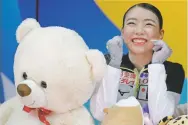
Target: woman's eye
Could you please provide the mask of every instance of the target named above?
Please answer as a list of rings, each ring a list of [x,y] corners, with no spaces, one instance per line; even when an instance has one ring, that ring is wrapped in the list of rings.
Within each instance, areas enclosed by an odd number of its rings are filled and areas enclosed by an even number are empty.
[[[128,22],[130,23],[127,23],[127,25],[134,25],[136,23],[132,22]]]
[[[153,24],[149,23],[145,24],[148,26],[153,26]]]

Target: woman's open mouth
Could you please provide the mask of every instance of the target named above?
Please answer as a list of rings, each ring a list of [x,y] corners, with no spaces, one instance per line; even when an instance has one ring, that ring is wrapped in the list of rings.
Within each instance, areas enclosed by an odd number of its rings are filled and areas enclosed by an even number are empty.
[[[148,41],[146,39],[142,38],[133,38],[132,41],[134,45],[143,45]]]

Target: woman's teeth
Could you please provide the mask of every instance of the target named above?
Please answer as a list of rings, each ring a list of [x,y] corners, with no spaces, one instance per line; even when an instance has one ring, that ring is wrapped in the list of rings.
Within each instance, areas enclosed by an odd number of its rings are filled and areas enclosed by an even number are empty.
[[[146,43],[146,40],[144,39],[134,39],[132,40],[134,45],[140,45],[138,46],[143,45]]]
[[[134,39],[133,42],[136,43],[145,43],[146,41],[147,40],[139,39]]]

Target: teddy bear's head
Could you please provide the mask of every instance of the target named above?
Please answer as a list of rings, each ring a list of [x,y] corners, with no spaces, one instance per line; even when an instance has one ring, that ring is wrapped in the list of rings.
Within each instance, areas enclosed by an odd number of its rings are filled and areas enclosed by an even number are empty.
[[[136,99],[135,97],[128,97],[130,98],[120,100],[120,101],[116,103],[113,107],[106,109],[104,109],[104,111],[106,114],[103,120],[101,125],[133,125],[142,125],[144,124],[143,115],[142,109],[139,103]]]
[[[15,85],[16,83],[17,94],[21,101],[24,105],[33,108],[37,108],[41,107],[57,112],[66,112],[81,106],[90,98],[94,90],[96,84],[95,83],[103,77],[106,68],[106,64],[105,59],[102,53],[97,50],[90,50],[80,35],[74,31],[63,27],[57,27],[53,26],[49,27],[41,27],[39,23],[34,19],[26,19],[21,23],[16,32],[16,37],[19,44],[15,54],[14,67]]]

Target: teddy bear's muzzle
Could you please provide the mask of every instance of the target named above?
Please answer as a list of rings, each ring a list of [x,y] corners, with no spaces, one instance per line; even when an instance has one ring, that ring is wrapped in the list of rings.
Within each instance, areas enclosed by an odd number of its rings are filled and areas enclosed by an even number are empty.
[[[17,91],[20,96],[23,97],[27,96],[31,94],[31,89],[28,85],[24,84],[21,84],[17,86]]]

